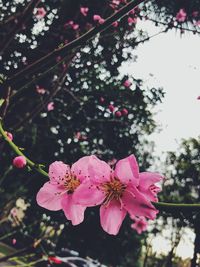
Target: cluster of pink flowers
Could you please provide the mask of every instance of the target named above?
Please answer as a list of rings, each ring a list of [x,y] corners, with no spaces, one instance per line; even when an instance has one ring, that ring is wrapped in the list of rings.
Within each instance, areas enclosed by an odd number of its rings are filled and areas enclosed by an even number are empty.
[[[155,184],[164,178],[159,173],[145,172],[139,173],[139,167],[133,154],[117,162],[114,170],[105,162],[93,155],[83,157],[76,162],[71,167],[60,161],[56,161],[49,166],[49,182],[46,182],[37,194],[37,202],[40,206],[53,211],[63,210],[67,219],[71,221],[73,225],[77,225],[84,221],[84,213],[87,207],[100,206],[100,220],[102,228],[108,233],[115,235],[118,233],[123,221],[128,213],[135,222],[132,226],[139,233],[145,229],[146,218],[154,220],[158,212],[151,202],[158,202],[157,193],[160,192],[160,187]]]
[[[110,104],[108,107],[109,111],[115,114],[116,117],[127,116],[128,114],[128,110],[125,108],[124,107],[121,111],[119,110],[116,111],[116,109],[114,105]]]

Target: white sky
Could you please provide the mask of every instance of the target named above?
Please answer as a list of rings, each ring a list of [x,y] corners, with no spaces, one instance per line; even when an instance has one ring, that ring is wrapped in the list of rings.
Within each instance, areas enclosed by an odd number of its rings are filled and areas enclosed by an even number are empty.
[[[162,126],[162,132],[153,134],[150,138],[156,142],[156,154],[161,155],[162,151],[176,150],[180,142],[181,138],[197,137],[200,133],[200,123],[199,119],[200,113],[200,100],[196,100],[200,93],[200,36],[187,33],[181,36],[177,31],[171,31],[170,32],[159,35],[140,45],[134,53],[139,57],[136,63],[132,62],[122,68],[122,72],[133,75],[137,78],[141,78],[145,80],[147,85],[158,87],[162,87],[166,93],[163,103],[159,105],[155,110],[159,112],[155,116],[156,121]],[[147,29],[150,35],[160,31],[159,27],[154,26],[148,22],[140,22],[138,28]],[[148,74],[153,74],[153,77],[152,77]]]
[[[159,35],[140,45],[134,53],[138,56],[137,62],[126,63],[122,68],[122,73],[132,75],[136,78],[141,78],[146,81],[147,86],[163,87],[166,94],[161,105],[160,103],[156,108],[155,120],[161,125],[162,131],[153,134],[148,138],[156,143],[155,155],[164,157],[162,152],[173,151],[177,149],[182,138],[197,137],[200,135],[200,100],[196,100],[200,93],[200,36],[190,33],[180,36],[180,34],[174,30]],[[188,228],[186,228],[176,253],[183,258],[192,258],[193,252],[194,233]],[[152,240],[153,250],[158,253],[168,253],[170,249],[170,243],[162,233]],[[146,29],[150,35],[160,31],[159,27],[155,27],[151,22],[139,22],[138,28]],[[170,233],[170,228],[165,232],[169,237]],[[153,77],[149,75],[153,73]]]

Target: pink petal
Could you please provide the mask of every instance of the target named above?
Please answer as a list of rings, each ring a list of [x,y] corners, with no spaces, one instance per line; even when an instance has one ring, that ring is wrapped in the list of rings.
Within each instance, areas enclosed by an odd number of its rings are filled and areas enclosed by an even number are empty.
[[[100,219],[102,228],[108,233],[113,235],[117,235],[121,226],[122,223],[127,213],[125,209],[121,209],[121,205],[118,201],[114,200],[112,200],[107,206],[103,205],[100,208]]]
[[[84,221],[84,212],[86,208],[87,207],[82,207],[84,206],[74,204],[73,195],[74,194],[65,194],[62,200],[62,208],[67,219],[71,221],[73,225],[77,225]]]
[[[140,174],[140,180],[138,190],[147,198],[151,201],[156,202],[158,201],[157,194],[158,193],[161,191],[161,188],[155,185],[154,184],[162,180],[164,177],[157,173],[145,172],[141,173]]]
[[[95,156],[92,156],[91,161],[90,159],[89,169],[90,181],[91,179],[92,183],[96,183],[97,185],[104,182],[110,181],[110,176],[111,176],[113,172],[109,165],[105,162],[99,159]]]
[[[81,158],[73,164],[71,168],[71,173],[75,175],[80,181],[82,181],[87,178],[89,177],[89,172],[88,170],[89,166],[89,162],[92,160],[93,156],[86,156]]]
[[[62,209],[61,202],[63,195],[64,189],[59,186],[59,188],[57,185],[53,185],[49,182],[48,182],[43,185],[43,186],[39,191],[37,194],[36,199],[38,205],[49,210],[56,211]]]
[[[105,195],[97,186],[92,184],[91,181],[85,181],[77,188],[73,194],[74,201],[76,204],[80,204],[84,206],[90,207],[94,206],[99,205],[104,201],[105,197]]]
[[[66,175],[70,175],[70,169],[69,165],[65,164],[61,161],[54,161],[49,167],[49,175],[51,182],[52,183],[63,184],[65,179],[64,179]]]
[[[151,185],[156,183],[159,182],[164,179],[164,177],[158,173],[148,172],[143,172],[139,174],[139,180],[140,178],[139,185],[142,188],[147,188]]]
[[[139,168],[136,159],[134,155],[130,155],[130,156],[119,161],[118,162],[116,165],[115,170],[115,176],[119,178],[122,182],[126,183],[126,184],[130,182],[135,185],[137,186],[139,182]]]
[[[122,197],[122,201],[124,205],[124,207],[129,213],[131,217],[138,216],[143,216],[153,220],[158,212],[154,206],[146,199],[144,195],[137,190],[137,189],[132,186],[131,187],[129,186],[125,191]]]

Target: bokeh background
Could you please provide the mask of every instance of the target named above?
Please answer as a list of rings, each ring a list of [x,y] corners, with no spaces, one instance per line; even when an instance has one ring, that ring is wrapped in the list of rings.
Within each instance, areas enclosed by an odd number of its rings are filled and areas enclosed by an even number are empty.
[[[93,16],[99,14],[104,20],[131,1],[77,0],[61,0],[35,1],[15,0],[13,1],[0,1],[0,33],[1,37],[0,50],[0,66],[1,98],[9,100],[9,105],[2,105],[1,110],[5,129],[13,134],[15,143],[35,162],[44,165],[46,170],[52,161],[59,160],[71,164],[84,155],[94,154],[113,165],[116,161],[132,153],[136,155],[141,171],[148,170],[162,172],[166,177],[160,197],[161,201],[171,202],[198,203],[200,199],[200,146],[198,117],[200,106],[199,99],[199,66],[200,1],[169,1],[165,0],[147,1],[118,21],[118,25],[111,25],[108,29],[74,49],[66,53],[52,55],[51,59],[38,65],[33,71],[20,74],[25,68],[54,50],[81,36],[93,27],[98,26]],[[88,209],[83,223],[75,227],[67,220],[62,212],[50,212],[38,206],[34,197],[47,178],[29,169],[18,170],[11,165],[15,154],[1,138],[0,143],[0,243],[0,253],[4,257],[13,253],[18,253],[8,264],[20,266],[55,266],[59,263],[49,261],[48,256],[66,257],[76,252],[83,258],[89,257],[107,266],[147,267],[200,266],[200,212],[161,211],[154,222],[150,223],[147,231],[139,236],[130,226],[130,218],[125,220],[119,234],[111,237],[103,231],[100,225],[98,208]],[[176,16],[183,9],[186,15],[183,22]],[[81,7],[88,7],[86,16],[81,11]],[[62,262],[59,266],[74,266]],[[130,86],[124,84],[128,79]],[[41,10],[46,14],[38,15]]]

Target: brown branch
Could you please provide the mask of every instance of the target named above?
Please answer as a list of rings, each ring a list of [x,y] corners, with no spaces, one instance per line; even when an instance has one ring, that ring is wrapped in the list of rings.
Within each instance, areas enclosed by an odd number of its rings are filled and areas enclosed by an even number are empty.
[[[23,126],[27,123],[34,119],[47,105],[52,98],[62,89],[62,86],[65,81],[66,76],[66,72],[64,71],[61,76],[61,77],[58,81],[56,85],[52,90],[50,94],[45,98],[45,100],[34,108],[31,113],[22,120],[15,124],[12,128],[13,130],[17,130],[18,129],[23,125]]]
[[[66,56],[67,53],[73,49],[85,44],[85,43],[93,37],[109,28],[112,24],[114,22],[125,16],[129,11],[136,7],[140,4],[146,1],[147,0],[132,0],[132,1],[111,16],[107,18],[103,24],[93,28],[78,38],[63,46],[57,48],[43,57],[37,60],[22,70],[14,74],[12,77],[8,78],[4,85],[11,85],[18,81],[20,81],[21,77],[23,77],[28,74],[30,74],[37,70],[37,71],[48,64],[54,62],[55,58],[58,56]]]

